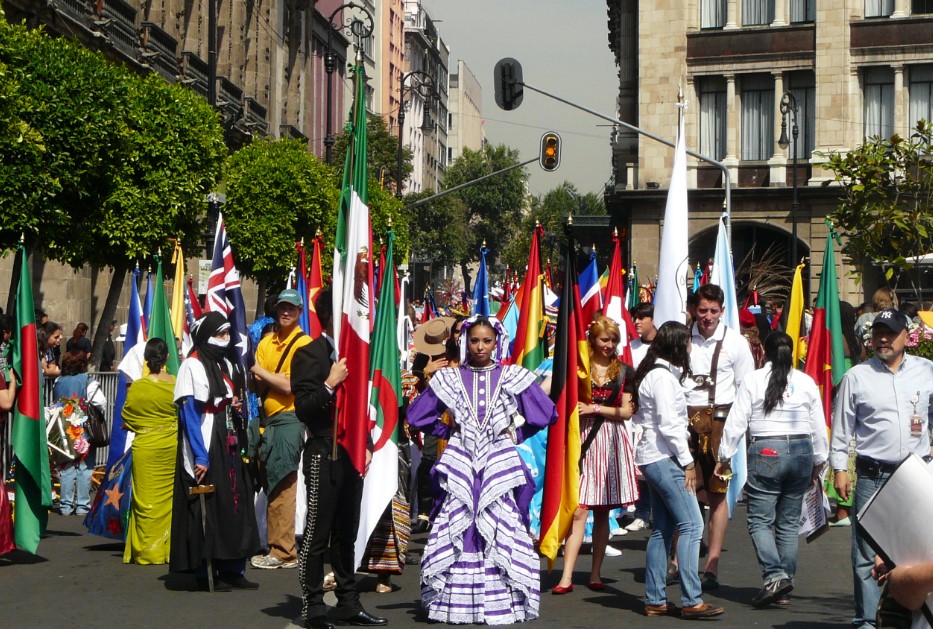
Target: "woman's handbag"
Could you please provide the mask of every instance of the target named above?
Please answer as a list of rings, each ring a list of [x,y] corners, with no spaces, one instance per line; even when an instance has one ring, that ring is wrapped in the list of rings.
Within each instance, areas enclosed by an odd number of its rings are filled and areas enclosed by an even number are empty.
[[[105,447],[109,445],[110,441],[110,432],[104,412],[88,398],[87,384],[86,383],[85,394],[87,420],[83,426],[89,443],[92,447]],[[88,383],[91,381],[88,376]]]

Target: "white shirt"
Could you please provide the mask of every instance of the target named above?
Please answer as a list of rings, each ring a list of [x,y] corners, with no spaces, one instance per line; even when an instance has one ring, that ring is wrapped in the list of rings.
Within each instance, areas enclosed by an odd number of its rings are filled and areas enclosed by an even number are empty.
[[[632,367],[636,370],[643,359],[644,359],[651,344],[650,342],[646,343],[639,338],[636,338],[631,342],[630,349],[632,357]]]
[[[736,452],[747,431],[754,437],[797,435],[810,435],[813,443],[813,463],[818,466],[827,460],[829,450],[826,424],[819,389],[810,376],[795,369],[791,369],[782,402],[766,415],[764,409],[765,395],[772,372],[770,363],[746,377],[740,387],[734,404],[726,420],[718,454],[720,460],[729,460]]]
[[[688,422],[685,390],[677,378],[670,370],[670,363],[658,358],[656,363],[664,367],[653,369],[647,373],[638,390],[639,408],[632,420],[636,427],[642,430],[636,446],[635,464],[641,466],[667,458],[674,457],[680,465],[685,466],[694,461],[688,446]]]
[[[715,401],[716,406],[734,403],[737,390],[743,378],[755,371],[754,360],[746,339],[737,331],[730,328],[720,321],[710,338],[706,339],[699,334],[696,324],[694,324],[690,357],[691,371],[695,377],[701,375],[713,376],[716,380]],[[692,389],[687,395],[687,405],[699,406],[708,405],[708,389]],[[721,338],[723,342],[717,365],[717,374],[710,374],[712,360],[716,345]]]
[[[122,359],[118,366],[118,371],[124,374],[131,383],[141,378],[148,373],[148,369],[144,362],[144,357],[145,343],[141,342],[137,342]]]

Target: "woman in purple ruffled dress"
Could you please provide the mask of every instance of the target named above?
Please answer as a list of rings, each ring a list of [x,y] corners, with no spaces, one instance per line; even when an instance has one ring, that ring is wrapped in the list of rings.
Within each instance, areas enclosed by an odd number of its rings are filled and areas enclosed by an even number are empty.
[[[461,335],[461,367],[437,371],[426,390],[409,406],[408,423],[415,429],[428,430],[449,441],[433,471],[444,493],[423,555],[421,579],[423,604],[431,620],[455,624],[479,623],[508,624],[537,618],[540,599],[539,561],[529,529],[529,503],[535,487],[515,445],[556,420],[555,405],[535,382],[535,375],[521,367],[499,365],[507,339],[499,321],[476,316],[464,322]],[[450,426],[439,421],[445,410],[454,421]]]

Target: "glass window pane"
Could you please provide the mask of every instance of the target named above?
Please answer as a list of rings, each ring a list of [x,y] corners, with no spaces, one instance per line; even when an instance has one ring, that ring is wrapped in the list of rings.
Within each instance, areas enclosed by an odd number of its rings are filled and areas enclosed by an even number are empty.
[[[910,66],[909,71],[909,118],[911,130],[915,129],[918,121],[922,119],[933,123],[933,64]]]
[[[774,95],[773,78],[769,75],[749,75],[742,78],[741,107],[742,116],[741,123],[742,144],[741,149],[741,159],[748,160],[766,160],[772,158],[775,135],[774,116]]]
[[[888,67],[873,67],[864,69],[863,78],[863,99],[864,137],[871,137],[877,136],[888,138],[893,134],[894,126],[894,99],[893,70]]]
[[[747,26],[758,25],[767,25],[774,21],[774,0],[742,0],[742,23]]]

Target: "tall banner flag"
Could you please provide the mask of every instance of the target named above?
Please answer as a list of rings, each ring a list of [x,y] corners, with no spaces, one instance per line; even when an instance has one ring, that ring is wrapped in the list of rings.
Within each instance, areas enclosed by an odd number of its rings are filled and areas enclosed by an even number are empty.
[[[727,225],[730,217],[724,212],[720,218],[712,271],[710,275],[710,282],[717,285],[722,289],[724,294],[723,312],[721,323],[736,331],[740,330],[736,289]],[[747,479],[747,459],[744,435],[738,449],[731,462],[733,477],[729,485],[726,498],[730,517]]]
[[[703,272],[700,264],[698,260],[696,270],[694,273],[694,278],[692,292],[696,293],[702,285],[703,276]]]
[[[147,288],[143,306],[143,329],[148,339],[148,330],[153,304],[153,273],[150,265],[147,275]]]
[[[365,73],[358,53],[354,72],[356,83],[353,120],[349,128],[352,141],[346,156],[334,251],[333,284],[334,337],[339,357],[347,361],[349,376],[337,392],[336,406],[338,410],[336,442],[345,448],[355,468],[363,475],[365,468],[366,441],[368,436],[370,328],[372,301],[372,248],[368,201],[367,140],[365,97]]]
[[[589,360],[586,336],[586,324],[580,300],[580,290],[576,284],[575,257],[572,234],[568,228],[569,245],[566,251],[565,266],[565,278],[560,301],[550,396],[557,406],[558,420],[547,429],[547,448],[541,514],[540,552],[548,558],[548,570],[552,569],[562,542],[570,531],[574,513],[579,503],[579,461],[581,453],[578,401],[591,401],[589,382]]]
[[[171,324],[175,337],[184,343],[186,317],[185,300],[185,260],[180,242],[176,240],[171,262],[175,267],[175,271],[172,292],[171,315]]]
[[[657,287],[654,296],[654,321],[657,327],[668,321],[686,322],[687,277],[690,272],[688,256],[688,211],[685,130],[683,106],[679,105],[680,109],[679,114],[678,135],[675,147],[673,168],[664,217],[658,269]]]
[[[396,334],[398,308],[395,299],[395,279],[393,271],[394,233],[389,230],[385,263],[381,275],[380,298],[377,307],[370,356],[370,435],[373,446],[373,455],[369,470],[364,479],[358,534],[355,546],[355,566],[360,565],[369,538],[398,489],[398,456],[399,412],[401,404],[401,374],[399,362],[399,350]]]
[[[632,365],[631,343],[637,336],[634,325],[629,312],[625,304],[625,298],[622,278],[624,274],[621,256],[621,240],[616,229],[613,235],[614,248],[609,270],[609,276],[606,288],[605,303],[603,314],[617,324],[620,330],[620,341],[617,351],[627,365]]]
[[[165,367],[167,372],[173,375],[177,374],[180,364],[178,353],[175,349],[177,347],[169,310],[166,300],[163,282],[162,260],[160,256],[156,256],[157,271],[153,288],[154,292],[152,306],[152,310],[149,321],[148,338],[161,338],[170,347]]]
[[[791,338],[793,342],[793,368],[800,368],[804,353],[804,347],[801,340],[802,332],[801,328],[804,308],[804,297],[802,273],[805,264],[801,263],[795,268],[789,303],[786,309],[786,332]]]
[[[522,366],[533,372],[547,356],[547,344],[545,336],[546,322],[544,308],[544,293],[543,288],[544,280],[539,253],[539,240],[544,234],[543,228],[539,223],[535,228],[532,239],[526,276],[521,288],[522,293],[520,302],[516,301],[519,306],[517,329],[514,342],[509,360],[510,364]]]
[[[473,289],[473,314],[488,317],[490,316],[489,294],[489,288],[487,268],[487,256],[488,250],[484,239],[480,252],[480,264],[479,269]]]
[[[827,219],[828,231],[817,300],[814,307],[813,318],[804,371],[813,378],[820,388],[827,425],[831,425],[832,409],[832,395],[834,387],[839,384],[845,372],[844,345],[839,304],[839,296],[834,255],[834,242],[838,237],[831,223]]]
[[[720,286],[724,293],[723,315],[721,321],[729,327],[737,331],[740,331],[736,285],[729,238],[728,226],[729,216],[724,212],[720,218],[712,271],[709,282]]]
[[[237,386],[245,386],[246,375],[253,357],[249,352],[249,339],[244,300],[242,294],[239,272],[236,268],[231,245],[225,227],[222,214],[219,212],[215,235],[211,271],[208,281],[204,312],[216,311],[224,315],[230,322],[230,342],[231,360],[238,369]]]
[[[588,325],[599,311],[603,309],[603,296],[600,289],[595,246],[590,255],[590,262],[580,275],[579,280],[579,290],[581,297],[583,322]]]
[[[40,392],[41,376],[33,296],[28,257],[21,241],[17,252],[20,257],[21,269],[15,297],[15,321],[12,357],[12,365],[18,388],[12,415],[12,444],[15,464],[14,543],[22,550],[34,554],[46,529],[49,510],[52,504],[50,471],[44,412]]]
[[[299,326],[304,333],[310,335],[311,333],[310,315],[311,311],[310,302],[310,293],[307,280],[308,276],[307,268],[306,255],[303,239],[297,245],[299,261],[297,272],[297,280],[296,284],[297,290],[302,300],[302,305],[299,315]]]
[[[628,287],[627,304],[630,312],[637,304],[641,303],[640,288],[638,276],[637,265],[633,262],[628,282]]]
[[[309,273],[308,298],[309,320],[310,330],[309,335],[313,338],[318,338],[322,333],[322,327],[316,313],[315,304],[318,294],[323,288],[324,283],[321,262],[321,253],[323,245],[323,236],[319,229],[313,241],[313,245],[311,267]]]

